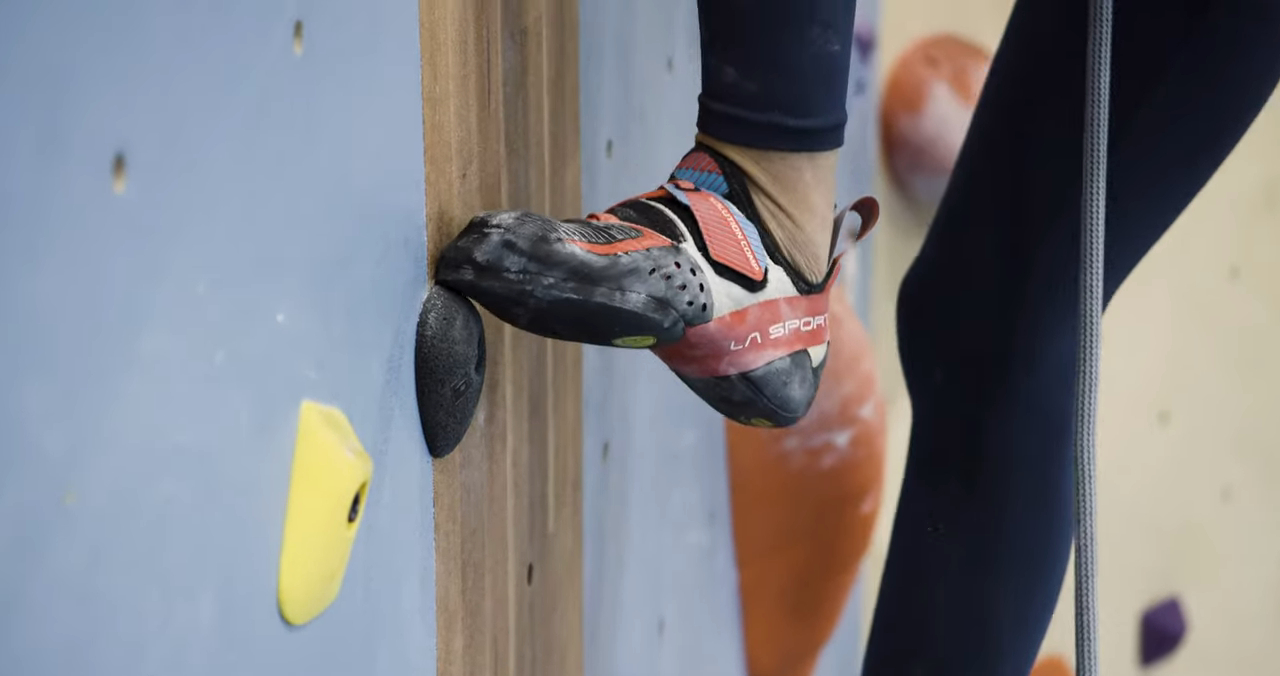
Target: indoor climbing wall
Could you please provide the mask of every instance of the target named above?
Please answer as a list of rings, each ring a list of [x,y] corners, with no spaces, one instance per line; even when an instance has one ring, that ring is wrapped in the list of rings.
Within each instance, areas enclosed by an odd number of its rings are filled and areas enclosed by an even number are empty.
[[[669,675],[741,676],[745,671],[722,418],[700,401],[648,352],[588,348],[584,349],[584,438],[583,481],[585,674],[614,676]],[[685,0],[580,2],[583,207],[597,210],[662,182],[693,142],[700,77],[696,4]],[[874,174],[873,93],[874,22],[877,2],[858,2],[859,39],[850,86],[850,120],[841,169],[840,196],[842,203],[869,192]],[[853,601],[818,665],[818,676],[856,673],[861,656],[857,604]],[[843,277],[861,300],[868,267],[860,249]]]
[[[0,353],[0,504],[9,516],[0,527],[5,576],[0,581],[0,670],[14,674],[432,674],[436,668],[431,473],[414,404],[411,339],[425,283],[423,156],[417,5],[403,2],[164,2],[125,0],[111,3],[0,3]],[[372,475],[341,593],[322,615],[300,629],[286,626],[277,609],[277,574],[300,404],[306,397],[341,409],[373,463]]]
[[[1274,217],[1280,205],[1280,166],[1273,151],[1280,143],[1280,103],[1274,98],[1218,173],[1120,289],[1104,319],[1098,450],[1098,497],[1101,670],[1108,675],[1267,676],[1278,672],[1273,636],[1280,630],[1280,581],[1275,574],[1280,565],[1280,495],[1273,488],[1280,479],[1280,434],[1272,423],[1273,386],[1280,374],[1274,347],[1280,340],[1280,284],[1272,258],[1280,240]],[[884,209],[876,245],[872,319],[890,418],[886,515],[897,501],[910,423],[910,410],[894,348],[893,317],[897,285],[922,241],[930,210],[911,203],[885,176],[877,182]],[[886,5],[882,25],[882,68],[917,40],[938,31],[953,32],[987,49],[995,49],[1013,4],[1010,0],[897,0]],[[1071,657],[1073,646],[1071,571],[1042,653]],[[882,527],[869,562],[867,580],[879,580],[888,534]],[[1180,645],[1157,659],[1185,631]]]
[[[412,340],[425,280],[423,86],[438,94],[445,78],[423,73],[418,38],[440,37],[413,2],[204,2],[175,7],[153,0],[127,0],[97,9],[60,2],[0,6],[0,300],[0,421],[10,451],[0,456],[0,502],[12,516],[0,530],[7,574],[0,584],[0,661],[16,673],[199,674],[289,672],[384,674],[435,673],[438,655],[433,468],[422,443],[412,381]],[[646,353],[592,350],[585,355],[583,556],[587,675],[743,673],[722,422]],[[551,510],[575,495],[576,463],[524,466],[473,453],[433,467],[451,480],[449,571],[440,653],[472,667],[500,635],[511,665],[565,646],[564,629],[530,626],[575,595],[559,585],[575,573],[549,565],[575,546],[575,510]],[[585,207],[593,209],[662,180],[692,139],[699,74],[694,3],[582,2],[582,129]],[[294,442],[312,439],[352,462],[357,494],[332,505],[351,556],[333,603],[287,605],[292,628],[281,617],[278,594],[287,515],[308,514]],[[556,205],[574,202],[574,191],[547,186],[551,176],[576,175],[571,162],[545,173],[544,160],[572,146],[563,137],[532,142],[523,124],[566,130],[556,110],[532,106],[571,94],[545,64],[513,57],[471,94],[500,93],[506,146],[494,148],[495,124],[466,137],[511,162],[448,199],[556,192]],[[869,192],[873,168],[871,59],[875,2],[862,2],[841,201]],[[457,21],[504,21],[498,54],[509,57],[544,47],[562,62],[548,18],[531,3],[490,3]],[[560,515],[556,548],[500,499],[505,480],[532,466],[520,496]],[[822,676],[849,673],[858,662],[858,616],[851,611],[837,630],[818,670]],[[506,457],[529,461],[518,426],[490,422],[483,434],[506,434]],[[547,371],[510,373],[489,383],[564,377],[543,354]],[[855,259],[844,277],[862,299],[868,266]],[[539,344],[505,334],[506,355],[538,354]],[[475,45],[460,46],[431,43],[433,57],[463,59]],[[551,384],[517,398],[528,409]],[[560,430],[538,442],[550,445],[577,433]],[[461,120],[435,100],[426,109]],[[477,500],[492,513],[467,511]]]

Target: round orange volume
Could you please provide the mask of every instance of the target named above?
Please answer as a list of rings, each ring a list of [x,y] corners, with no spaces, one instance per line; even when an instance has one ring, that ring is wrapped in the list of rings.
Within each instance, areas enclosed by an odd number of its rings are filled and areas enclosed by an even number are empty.
[[[881,102],[881,140],[886,164],[895,183],[913,200],[932,205],[940,200],[959,153],[990,65],[991,55],[983,48],[955,35],[939,34],[920,39],[901,55],[889,71]]]

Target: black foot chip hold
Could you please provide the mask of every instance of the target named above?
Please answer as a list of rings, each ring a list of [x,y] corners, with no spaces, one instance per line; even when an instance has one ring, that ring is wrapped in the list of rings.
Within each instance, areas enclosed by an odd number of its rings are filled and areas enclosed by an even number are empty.
[[[441,459],[450,454],[459,444],[471,423],[481,395],[485,373],[486,353],[484,330],[480,315],[470,301],[449,289],[437,285],[432,287],[423,302],[417,326],[415,353],[415,373],[417,400],[422,430],[430,456]]]

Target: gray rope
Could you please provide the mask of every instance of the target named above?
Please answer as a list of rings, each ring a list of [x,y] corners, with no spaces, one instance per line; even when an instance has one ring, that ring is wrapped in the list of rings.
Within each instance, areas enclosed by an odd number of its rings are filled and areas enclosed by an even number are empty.
[[[1084,184],[1082,202],[1081,281],[1081,314],[1076,391],[1076,418],[1074,431],[1076,511],[1075,587],[1076,676],[1098,676],[1095,499],[1095,438],[1103,285],[1108,123],[1110,103],[1112,20],[1113,0],[1090,0],[1086,80],[1084,147]]]

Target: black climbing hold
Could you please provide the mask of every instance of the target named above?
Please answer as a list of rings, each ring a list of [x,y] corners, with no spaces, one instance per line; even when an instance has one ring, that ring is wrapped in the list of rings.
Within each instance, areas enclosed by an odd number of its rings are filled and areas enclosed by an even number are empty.
[[[1186,621],[1179,601],[1175,598],[1169,598],[1145,610],[1141,622],[1141,663],[1145,667],[1166,657],[1173,652],[1182,641],[1186,631]]]
[[[432,457],[441,458],[451,453],[461,441],[470,425],[481,395],[485,372],[486,349],[483,326],[479,313],[468,299],[448,289],[437,285],[430,290],[423,302],[417,326],[415,353],[415,381],[420,420],[428,451]]]

